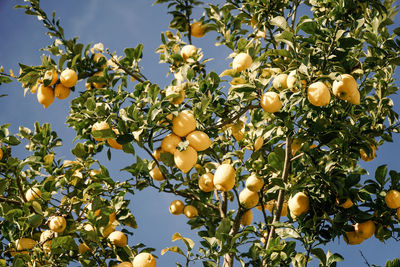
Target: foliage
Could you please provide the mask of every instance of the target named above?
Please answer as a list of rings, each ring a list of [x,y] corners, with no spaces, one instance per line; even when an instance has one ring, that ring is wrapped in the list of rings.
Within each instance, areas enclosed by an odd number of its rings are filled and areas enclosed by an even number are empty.
[[[129,209],[127,195],[152,188],[181,197],[187,204],[197,208],[199,216],[189,219],[188,223],[202,239],[198,251],[193,251],[193,241],[176,233],[171,241],[182,240],[187,252],[176,246],[168,247],[161,253],[174,252],[185,256],[187,266],[194,261],[201,261],[204,266],[232,266],[235,259],[245,266],[306,266],[312,255],[320,261],[320,266],[334,266],[343,259],[339,254],[324,250],[320,247],[354,230],[353,224],[373,220],[376,225],[375,237],[381,241],[400,237],[396,210],[388,208],[385,203],[386,192],[390,189],[400,190],[400,174],[384,165],[377,168],[374,177],[364,177],[367,173],[359,164],[361,150],[369,154],[385,142],[392,142],[392,136],[399,131],[399,118],[390,97],[398,91],[393,78],[396,66],[400,64],[400,28],[389,30],[397,10],[394,1],[299,0],[285,1],[228,0],[221,4],[207,4],[192,0],[157,0],[158,4],[167,3],[171,16],[170,31],[161,34],[161,44],[157,50],[161,62],[169,65],[170,74],[175,75],[166,89],[146,79],[140,66],[143,44],[124,49],[124,55],[118,56],[99,44],[81,44],[77,38],[68,39],[54,13],[50,17],[41,9],[39,0],[29,0],[27,5],[16,6],[39,18],[55,40],[47,47],[40,66],[28,66],[20,63],[21,73],[16,79],[24,85],[26,94],[49,70],[70,68],[76,71],[80,80],[86,80],[88,91],[73,96],[67,123],[76,133],[77,145],[71,150],[76,159],[63,161],[55,156],[54,148],[63,144],[48,124],[36,124],[34,130],[22,127],[17,135],[10,135],[6,125],[1,126],[0,141],[4,155],[0,162],[0,208],[3,258],[17,266],[35,263],[57,265],[80,261],[83,266],[114,264],[119,260],[130,261],[141,251],[154,251],[142,244],[119,247],[108,245],[106,230],[118,224],[128,236],[136,226],[135,218]],[[191,110],[197,123],[197,130],[205,132],[213,142],[208,149],[198,152],[197,163],[190,172],[184,173],[174,165],[174,155],[162,151],[160,160],[152,154],[160,145],[162,139],[171,132],[172,121],[169,115],[177,116],[182,110]],[[192,41],[190,25],[194,8],[204,8],[204,17],[196,19],[206,25],[206,32],[214,31],[217,35],[216,43],[232,50],[231,58],[243,51],[251,56],[254,63],[247,70],[239,72],[229,68],[220,75],[207,69],[207,52],[200,49],[186,61],[180,53],[181,48]],[[361,103],[357,106],[333,96],[328,106],[314,107],[307,99],[307,86],[319,80],[330,86],[346,72],[358,80]],[[258,194],[264,220],[240,227],[241,219],[246,210],[238,201],[239,192],[252,172],[264,179],[264,185]],[[231,163],[236,171],[235,187],[230,191],[202,192],[198,186],[198,178],[205,173],[212,172],[222,163]],[[110,159],[113,151],[106,139],[115,139],[133,162],[122,170],[132,175],[126,182],[113,179],[106,168],[93,158],[96,154],[105,152]],[[67,229],[53,238],[50,251],[46,250],[44,242],[39,242],[31,249],[15,253],[15,241],[23,236],[39,240],[40,233],[48,227],[46,222],[54,215],[61,215],[67,219]],[[296,218],[288,214],[287,219],[280,218],[283,202],[300,190],[310,198],[310,211]],[[265,91],[277,91],[284,107],[278,112],[268,114],[260,106],[260,99]],[[278,90],[271,87],[277,71],[288,74],[295,71],[295,82],[293,88]],[[185,101],[180,104],[170,103],[178,95],[166,93],[173,86],[183,86]],[[27,201],[25,194],[28,188],[40,188],[42,195],[33,201]],[[12,155],[14,147],[26,145],[27,157],[19,159]],[[165,179],[161,182],[152,179],[149,173],[154,167],[159,167]],[[264,208],[273,199],[279,204],[274,214],[267,213]],[[111,128],[93,132],[91,127],[98,122],[106,122]],[[79,254],[77,244],[85,242],[93,251]],[[337,205],[349,198],[355,205],[347,209]],[[253,144],[260,136],[264,141],[261,149],[255,150]],[[0,72],[0,84],[9,82],[11,77]],[[148,158],[133,157],[138,150],[148,152]],[[185,150],[189,144],[184,138],[179,145],[179,150]],[[127,88],[133,80],[137,81],[133,93]],[[52,79],[42,79],[43,85],[49,85]],[[104,54],[105,58],[95,59],[96,53]],[[398,260],[385,264],[397,267]],[[87,231],[86,224],[93,226],[94,231]],[[234,136],[242,130],[244,138]],[[301,144],[294,152],[293,143]],[[114,212],[116,220],[110,218]]]

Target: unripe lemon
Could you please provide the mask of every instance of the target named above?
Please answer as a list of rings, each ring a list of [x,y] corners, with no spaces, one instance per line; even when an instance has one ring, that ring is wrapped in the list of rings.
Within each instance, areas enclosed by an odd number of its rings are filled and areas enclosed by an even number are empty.
[[[61,73],[60,77],[60,81],[64,86],[69,88],[75,86],[77,82],[78,78],[77,74],[74,70],[70,69],[66,69]]]
[[[45,79],[51,79],[51,81],[49,85],[47,86],[52,86],[56,83],[58,78],[58,74],[56,69],[52,69],[54,70],[49,70],[45,72],[44,80]]]
[[[193,37],[200,38],[204,36],[205,34],[205,26],[201,23],[203,22],[198,21],[191,24],[191,34]]]
[[[179,143],[182,141],[180,137],[172,133],[164,137],[161,143],[161,149],[166,152],[173,154],[176,150]]]
[[[25,195],[27,201],[29,202],[41,197],[42,193],[39,188],[35,187],[28,189]]]
[[[347,198],[345,202],[341,204],[339,204],[339,200],[337,198],[337,203],[339,206],[345,208],[343,209],[347,209],[353,206],[353,203],[351,199],[349,198]]]
[[[54,90],[55,96],[59,99],[66,99],[70,94],[71,90],[67,87],[66,87],[62,84],[60,83],[56,85]]]
[[[232,68],[235,70],[240,72],[248,68],[252,65],[252,59],[250,55],[246,53],[239,53],[234,59],[232,64]]]
[[[333,83],[332,90],[334,95],[338,97],[339,99],[344,100],[357,105],[360,104],[360,96],[357,83],[353,76],[349,74],[344,74],[340,76],[340,81],[335,80]]]
[[[257,192],[250,191],[249,189],[245,188],[240,192],[239,197],[239,201],[242,206],[247,209],[250,209],[254,207],[258,204],[259,198],[259,197]]]
[[[110,241],[110,243],[118,247],[122,247],[126,246],[128,241],[127,237],[123,232],[119,231],[113,231],[108,237],[108,238]]]
[[[324,106],[329,104],[331,96],[330,97],[330,92],[327,86],[322,82],[315,82],[308,87],[307,96],[310,103],[315,106]]]
[[[356,223],[354,227],[355,227],[355,233],[360,237],[364,239],[367,239],[371,237],[375,232],[376,227],[374,222],[371,220],[361,223]]]
[[[196,121],[192,113],[187,110],[180,112],[172,121],[172,130],[174,134],[178,136],[183,137],[187,135],[196,129]]]
[[[111,147],[118,150],[122,150],[122,145],[117,142],[116,139],[114,139],[108,138],[107,141],[110,146]],[[115,134],[118,135],[119,135],[119,133],[118,129],[112,129]]]
[[[179,215],[183,213],[184,209],[185,206],[183,202],[179,200],[173,200],[170,205],[169,208],[170,213],[174,215]]]
[[[211,146],[212,143],[208,135],[205,133],[201,131],[193,131],[186,136],[186,140],[190,141],[189,142],[189,145],[193,147],[196,151],[203,151],[207,149]]]
[[[255,174],[253,172],[246,180],[246,188],[251,191],[256,192],[258,192],[262,188],[264,184],[264,180],[260,178]]]
[[[275,77],[272,84],[274,88],[280,91],[288,88],[287,82],[288,76],[287,74],[279,74],[279,75]]]
[[[279,111],[282,107],[282,103],[278,94],[274,92],[267,92],[262,95],[260,104],[264,111],[272,113]]]
[[[371,154],[367,154],[363,149],[360,149],[360,153],[361,159],[367,162],[371,161],[375,158],[376,154],[375,152],[376,150],[376,146],[372,144],[370,145],[372,152],[369,153]]]
[[[85,252],[89,252],[93,250],[85,243],[82,243],[78,245],[78,250],[79,254],[84,254]]]
[[[296,217],[301,215],[305,213],[309,210],[309,199],[307,195],[302,192],[299,192],[297,193],[289,199],[288,204],[289,209],[292,215],[296,216]]]
[[[43,248],[47,251],[49,251],[51,248],[51,240],[54,236],[54,231],[50,230],[45,230],[45,231],[41,233],[40,240],[40,242],[43,244]]]
[[[136,256],[135,257],[133,261],[133,266],[136,267],[156,267],[156,261],[154,257],[149,253],[145,252],[141,252],[143,253],[140,253]]]
[[[197,48],[193,45],[186,45],[181,49],[181,53],[180,53],[184,61],[187,61],[187,59],[197,53]]]
[[[249,210],[245,212],[242,217],[240,223],[244,226],[250,225],[251,224],[253,219],[253,215],[252,210]]]
[[[183,212],[186,217],[190,219],[194,218],[198,216],[198,212],[196,208],[195,207],[191,205],[187,205],[187,207],[186,205]]]
[[[216,189],[222,191],[230,191],[234,186],[236,181],[235,180],[236,172],[232,165],[230,164],[222,164],[217,168],[215,173],[214,176],[213,182]]]
[[[356,234],[358,233],[354,232],[346,232],[344,236],[344,241],[350,245],[356,245],[361,244],[364,240],[363,238]],[[346,238],[347,236],[347,240]]]
[[[36,241],[30,238],[21,238],[17,240],[16,241],[16,250],[20,251],[23,250],[28,250],[33,248],[37,243]]]
[[[210,192],[214,190],[214,182],[213,184],[214,175],[211,173],[204,173],[199,179],[198,183],[200,190],[204,191],[205,192]]]
[[[55,97],[53,89],[50,87],[45,87],[42,83],[39,87],[37,94],[37,98],[39,103],[43,105],[44,108],[48,108],[53,102]]]
[[[133,267],[132,263],[128,262],[123,262],[119,264],[114,266],[115,267]]]
[[[254,151],[258,151],[263,145],[264,142],[264,138],[261,136],[257,138],[254,143]]]
[[[65,218],[61,216],[55,216],[50,220],[49,225],[50,230],[54,231],[55,232],[59,233],[64,231],[67,225],[66,222]]]
[[[157,166],[153,168],[149,173],[151,177],[155,180],[159,181],[163,181],[165,179],[161,171],[160,172],[159,166],[158,168]]]
[[[386,194],[385,199],[386,204],[389,208],[394,209],[400,208],[400,192],[396,190],[391,190]]]
[[[161,147],[160,147],[156,149],[152,154],[157,161],[161,161],[161,154],[163,151]]]
[[[185,99],[185,95],[184,86],[168,86],[166,90],[166,97],[170,96],[171,95],[179,95],[177,96],[169,99],[169,100],[171,104],[177,105],[181,104],[184,100]]]
[[[110,127],[107,122],[103,121],[101,122],[97,122],[93,124],[91,131],[93,133],[95,131],[105,130],[110,128]],[[92,137],[97,141],[104,141],[105,139],[106,138]]]
[[[197,152],[194,148],[189,145],[186,149],[187,150],[182,151],[176,150],[174,153],[174,161],[176,166],[184,173],[185,173],[189,172],[196,163],[197,161]]]

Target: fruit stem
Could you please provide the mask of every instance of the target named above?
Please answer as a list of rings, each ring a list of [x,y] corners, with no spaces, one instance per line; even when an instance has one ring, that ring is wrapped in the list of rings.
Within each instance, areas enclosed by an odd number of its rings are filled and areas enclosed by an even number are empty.
[[[285,158],[283,171],[282,176],[283,183],[285,184],[289,175],[291,159],[291,151],[292,137],[286,137],[286,141]],[[284,193],[285,195],[284,189],[280,189],[278,195],[277,204],[277,208],[275,211],[273,219],[272,224],[279,222],[282,209],[284,200]],[[266,249],[268,249],[271,240],[275,234],[275,227],[272,225],[268,235],[268,240],[266,244]],[[264,263],[263,266],[267,266]]]

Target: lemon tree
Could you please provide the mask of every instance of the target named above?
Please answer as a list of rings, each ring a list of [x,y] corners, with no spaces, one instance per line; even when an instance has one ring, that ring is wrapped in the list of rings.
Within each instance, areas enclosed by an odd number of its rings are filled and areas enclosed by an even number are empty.
[[[161,35],[160,45],[155,52],[159,54],[160,63],[169,65],[166,87],[146,79],[146,70],[142,68],[143,43],[116,53],[102,44],[83,44],[62,29],[62,22],[42,9],[39,0],[27,0],[25,4],[16,6],[27,14],[38,17],[52,38],[39,66],[29,66],[21,62],[19,75],[0,69],[0,84],[19,81],[30,98],[35,93],[40,105],[48,108],[56,98],[71,101],[66,125],[74,130],[76,143],[71,150],[74,158],[66,159],[54,151],[63,144],[50,125],[36,123],[33,130],[21,125],[17,134],[10,134],[8,124],[0,126],[0,168],[1,264],[20,266],[58,266],[79,263],[84,266],[156,266],[158,258],[167,252],[181,254],[182,264],[200,263],[204,266],[306,266],[313,260],[322,266],[334,266],[344,258],[337,253],[326,251],[325,246],[338,238],[355,247],[371,237],[383,242],[400,237],[400,173],[382,164],[371,177],[359,161],[372,161],[379,153],[379,147],[392,140],[400,125],[392,97],[398,90],[393,77],[400,60],[400,28],[392,28],[398,8],[395,1],[299,0],[284,1],[226,0],[218,4],[189,0],[157,0],[158,8],[167,8],[172,16],[170,24]],[[129,208],[130,196],[144,189],[174,195],[175,200],[165,207],[173,215],[180,215],[200,238],[198,243],[175,232],[171,241],[180,241],[182,246],[172,246],[159,251],[130,238],[137,228],[134,212]],[[197,45],[198,38],[204,38],[230,50],[225,70],[218,73],[209,68],[208,50]],[[124,181],[112,176],[97,156],[105,153],[110,161],[116,149],[126,154],[127,166],[121,170],[131,177]],[[27,157],[17,157],[15,151],[26,148]],[[86,87],[82,93],[75,92],[79,84]]]

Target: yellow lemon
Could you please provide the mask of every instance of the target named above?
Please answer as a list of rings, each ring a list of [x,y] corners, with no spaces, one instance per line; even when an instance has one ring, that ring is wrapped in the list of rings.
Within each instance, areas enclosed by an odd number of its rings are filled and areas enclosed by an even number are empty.
[[[179,215],[183,213],[184,207],[185,206],[183,202],[180,200],[173,200],[170,204],[169,208],[169,212],[174,215]]]
[[[52,86],[57,82],[58,78],[58,74],[56,69],[52,69],[54,70],[49,70],[45,72],[45,74],[44,79],[46,80],[51,79],[51,81],[49,85],[47,86]]]
[[[387,206],[392,209],[396,209],[400,208],[400,192],[396,190],[392,190],[388,191],[385,197],[385,201]]]
[[[109,234],[108,238],[110,241],[110,243],[118,247],[123,247],[127,245],[128,239],[126,235],[123,232],[119,231],[115,231]]]
[[[49,229],[53,231],[58,233],[62,232],[66,229],[67,223],[65,218],[61,216],[56,216],[52,218],[49,223]]]
[[[109,224],[105,227],[104,228],[103,230],[102,228],[102,232],[101,232],[104,237],[108,237],[111,233],[115,231],[115,226],[113,224]]]
[[[187,135],[196,129],[196,121],[192,113],[187,110],[180,112],[177,116],[172,119],[172,132],[178,136],[183,137]]]
[[[191,205],[187,205],[187,207],[186,205],[183,212],[186,217],[190,219],[194,218],[198,216],[198,212],[196,208],[195,207]]]
[[[29,202],[41,197],[42,193],[39,188],[35,187],[28,189],[25,195],[27,201]]]
[[[205,133],[201,131],[193,131],[186,136],[186,140],[190,141],[189,142],[189,145],[193,147],[196,151],[203,151],[207,149],[211,146],[212,143],[208,135]]]
[[[191,24],[191,34],[193,37],[200,38],[204,36],[205,34],[205,29],[206,27],[201,23],[203,22],[198,21]]]
[[[329,104],[331,96],[328,87],[322,82],[316,82],[311,84],[308,88],[307,95],[307,97],[310,103],[315,106],[324,106]]]
[[[292,70],[294,71],[291,71],[287,77],[287,88],[291,88],[290,89],[295,87],[297,80],[296,74],[296,70]]]
[[[367,154],[363,149],[360,149],[360,153],[361,159],[367,162],[371,161],[375,158],[376,154],[375,152],[376,150],[376,146],[372,144],[370,145],[372,152],[369,153],[371,154]]]
[[[239,201],[242,206],[247,209],[250,209],[254,207],[258,204],[259,198],[259,197],[257,192],[250,191],[249,189],[245,188],[240,192],[239,197]]]
[[[178,145],[181,141],[181,138],[174,134],[170,134],[166,136],[162,139],[161,146],[162,151],[167,152],[173,154],[176,150]]]
[[[232,131],[232,134],[235,139],[235,140],[239,142],[239,141],[243,140],[244,136],[244,132],[242,131],[240,131],[236,132]]]
[[[340,80],[339,81],[335,80],[333,83],[332,90],[334,95],[338,97],[339,99],[344,100],[357,105],[360,104],[360,94],[358,90],[358,86],[356,81],[352,75],[348,74],[344,74],[340,76]]]
[[[80,243],[78,246],[78,250],[79,254],[84,254],[85,252],[89,252],[93,250],[85,243]]]
[[[107,60],[105,56],[103,54],[99,53],[95,53],[93,56],[93,61],[97,63],[98,63],[101,58],[104,58],[105,59],[105,63],[100,67],[104,68],[107,67]]]
[[[171,104],[179,105],[180,104],[184,101],[185,97],[185,95],[184,86],[168,86],[166,90],[166,97],[170,96],[171,95],[178,95],[178,96],[170,98],[169,100]]]
[[[111,147],[118,150],[122,150],[123,146],[116,141],[116,139],[114,139],[108,138],[107,141],[110,146]],[[117,135],[119,135],[119,133],[118,129],[112,128],[113,132]]]
[[[246,188],[251,191],[256,192],[258,192],[262,188],[264,184],[264,180],[259,177],[255,174],[253,172],[246,180]]]
[[[61,99],[66,99],[70,94],[71,90],[67,87],[60,83],[55,86],[54,93],[57,98],[63,100]]]
[[[264,142],[264,138],[261,136],[257,138],[254,143],[254,151],[257,151],[263,146]]]
[[[154,158],[158,161],[162,160],[161,159],[161,154],[163,151],[161,147],[160,147],[156,149],[152,154]]]
[[[78,80],[78,78],[77,74],[74,70],[70,69],[66,69],[61,73],[60,77],[60,81],[64,86],[69,88],[75,86]]]
[[[154,257],[149,253],[145,252],[141,252],[143,253],[140,253],[136,256],[135,257],[133,261],[133,266],[136,267],[156,267],[156,261]]]
[[[21,238],[17,240],[16,241],[16,250],[20,251],[23,250],[28,250],[33,248],[37,243],[36,241],[30,238]]]
[[[97,122],[93,124],[91,131],[93,133],[95,131],[105,130],[110,128],[109,124],[107,122],[103,121],[101,122]],[[104,138],[98,138],[94,137],[95,140],[98,141],[103,141],[106,139]]]
[[[341,204],[339,204],[339,200],[337,198],[337,203],[339,206],[345,208],[343,209],[347,209],[353,206],[353,203],[351,199],[349,198],[347,198],[345,202]]]
[[[181,171],[185,173],[189,172],[196,163],[197,161],[197,152],[194,148],[189,145],[186,149],[186,150],[181,151],[177,150],[174,152],[174,161],[176,165]]]
[[[43,245],[43,247],[46,251],[50,251],[51,247],[51,239],[55,236],[54,231],[50,230],[45,230],[45,231],[41,233],[40,240],[40,241]]]
[[[356,245],[361,244],[364,240],[363,238],[356,234],[358,233],[354,232],[346,232],[344,236],[344,238],[345,242],[351,245]]]
[[[252,59],[250,55],[246,53],[238,53],[240,54],[236,55],[233,61],[232,66],[233,69],[240,72],[248,68],[252,65]]]
[[[278,94],[274,92],[267,92],[262,95],[260,104],[264,111],[272,113],[279,111],[282,107],[282,103]]]
[[[197,53],[197,48],[193,45],[185,45],[181,50],[181,52],[180,53],[184,61],[188,61],[186,60],[191,57]]]
[[[159,181],[163,181],[165,179],[159,168],[159,166],[158,168],[157,166],[153,168],[149,173],[151,177],[155,180]]]
[[[356,223],[354,227],[355,227],[355,231],[358,236],[364,239],[367,239],[371,237],[375,232],[376,227],[374,222],[371,220],[361,223]]]
[[[305,213],[309,210],[309,199],[307,195],[302,192],[299,192],[297,193],[289,199],[288,204],[289,209],[292,215],[297,216],[299,216]]]
[[[39,87],[37,94],[37,98],[39,103],[43,105],[44,108],[48,108],[53,102],[55,97],[53,89],[50,87],[45,87],[42,83]]]
[[[231,164],[224,163],[226,164],[221,164],[216,170],[213,181],[214,185],[217,190],[224,191],[230,191],[234,186],[236,181],[235,179],[236,175],[236,171]]]
[[[198,181],[199,189],[205,192],[210,192],[214,190],[214,182],[213,184],[214,175],[211,173],[206,173],[202,175],[201,176]]]
[[[121,262],[123,263],[118,263],[120,264],[113,266],[116,267],[133,267],[132,263],[128,262]]]
[[[274,88],[280,91],[288,88],[287,82],[288,76],[287,74],[278,74],[274,79],[272,84]]]
[[[253,215],[252,210],[249,210],[245,212],[242,217],[240,223],[244,226],[250,225],[251,224],[253,219]]]

